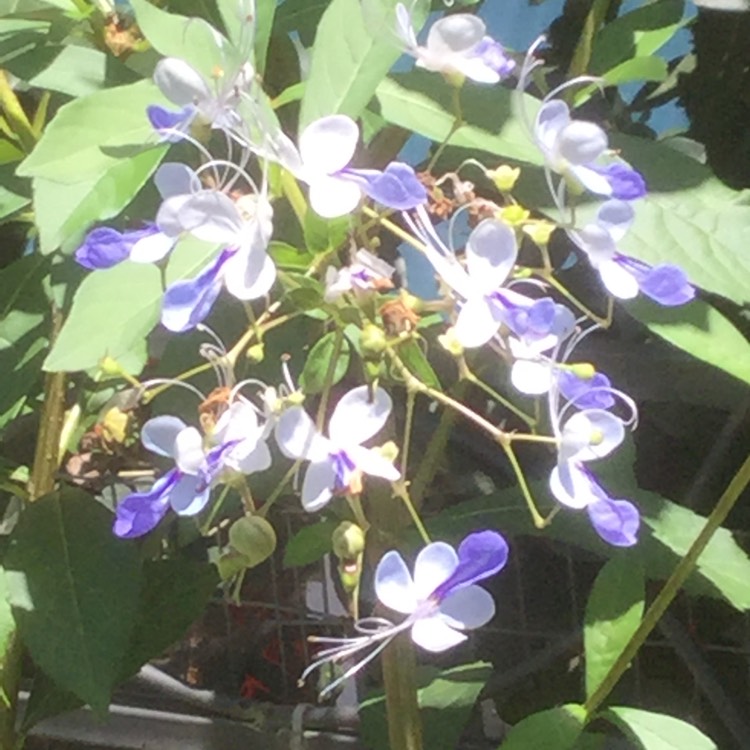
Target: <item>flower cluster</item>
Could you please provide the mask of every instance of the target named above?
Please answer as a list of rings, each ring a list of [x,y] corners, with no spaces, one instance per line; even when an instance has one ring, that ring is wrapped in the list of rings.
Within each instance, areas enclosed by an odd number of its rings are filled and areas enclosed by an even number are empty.
[[[581,78],[553,89],[529,118],[523,94],[538,63],[536,43],[517,70],[519,111],[539,152],[559,223],[535,218],[511,196],[520,170],[503,165],[491,170],[472,158],[439,180],[431,172],[444,143],[423,174],[397,159],[376,170],[360,153],[360,126],[351,117],[334,112],[309,123],[294,140],[284,133],[248,62],[209,81],[183,60],[167,57],[156,66],[153,80],[173,107],[150,106],[146,113],[156,142],[189,144],[197,163],[164,162],[152,177],[162,201],[150,221],[133,229],[96,228],[87,235],[74,256],[84,268],[102,272],[121,262],[158,264],[164,271],[179,244],[190,239],[200,255],[196,274],[171,281],[164,290],[160,323],[172,333],[201,329],[222,292],[242,302],[250,326],[229,354],[222,346],[203,349],[220,376],[221,398],[202,397],[200,429],[175,416],[156,416],[142,425],[141,442],[147,450],[174,463],[147,491],[128,494],[115,509],[114,534],[124,538],[138,538],[154,530],[171,510],[179,516],[196,516],[209,506],[214,487],[240,488],[246,518],[265,519],[252,502],[247,475],[281,468],[284,474],[274,498],[291,483],[307,513],[317,513],[339,497],[336,509],[356,521],[357,545],[340,553],[346,575],[361,574],[369,524],[361,498],[375,482],[406,502],[425,541],[411,572],[398,550],[385,551],[374,569],[374,589],[379,605],[404,617],[396,623],[379,616],[354,618],[355,637],[317,639],[326,645],[305,674],[326,663],[366,654],[339,679],[344,679],[377,655],[397,634],[408,630],[415,644],[436,653],[458,645],[495,615],[494,600],[479,584],[506,565],[509,547],[500,533],[486,529],[469,534],[457,548],[431,541],[409,498],[409,447],[412,400],[401,449],[390,443],[372,445],[393,422],[394,398],[387,388],[405,385],[410,398],[421,394],[469,419],[508,454],[537,526],[545,527],[561,507],[585,512],[595,532],[607,544],[626,547],[637,543],[641,515],[633,501],[611,496],[589,466],[614,453],[637,422],[637,404],[591,364],[574,359],[580,341],[605,324],[562,285],[547,248],[553,230],[583,253],[612,297],[630,299],[641,293],[660,305],[676,306],[696,296],[682,269],[668,263],[652,267],[618,249],[636,217],[637,200],[648,200],[645,178],[610,149],[607,133],[596,123],[577,119],[558,95]],[[234,367],[245,350],[250,362],[262,359],[265,334],[302,314],[356,352],[364,376],[328,409],[329,398],[345,375],[337,370],[338,348],[325,365],[324,383],[305,395],[288,382],[278,390],[253,379],[234,384]],[[454,13],[434,23],[420,45],[407,6],[397,4],[393,31],[418,67],[442,74],[457,93],[468,81],[494,85],[516,72],[516,64],[475,15]],[[348,228],[349,253],[330,246],[292,279],[276,264],[272,240],[289,238],[279,218],[290,203],[306,234],[303,185],[310,207],[323,221],[360,213]],[[454,358],[459,374],[532,428],[527,434],[501,427],[439,387],[421,346],[428,327]],[[554,448],[548,456],[550,512],[542,518],[513,453],[513,442],[522,439]],[[437,299],[419,299],[410,285],[410,269],[384,253],[377,232],[385,229],[414,248],[438,282]],[[497,188],[495,199],[475,195],[474,186],[457,173],[469,164],[478,165]],[[591,221],[576,224],[575,203],[587,191],[602,201]],[[494,382],[484,382],[472,371],[478,349],[483,349]],[[177,384],[196,390],[185,379],[142,383],[142,391]],[[290,302],[297,289],[310,291],[316,307]],[[535,419],[514,403],[536,398]],[[459,220],[467,224],[463,246],[453,242]],[[324,391],[314,417],[308,399]],[[447,238],[434,217],[449,217]],[[258,390],[247,398],[244,390],[253,383]],[[358,579],[346,590],[359,592]]]

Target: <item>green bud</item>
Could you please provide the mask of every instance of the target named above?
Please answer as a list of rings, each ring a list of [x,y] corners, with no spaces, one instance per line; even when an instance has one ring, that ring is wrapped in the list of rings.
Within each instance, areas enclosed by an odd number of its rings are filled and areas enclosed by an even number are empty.
[[[99,367],[104,375],[113,376],[118,376],[122,374],[123,370],[119,362],[109,355],[105,355],[99,362]]]
[[[270,523],[265,519],[259,516],[244,516],[236,521],[229,529],[229,540],[231,548],[244,557],[246,567],[255,567],[270,557],[276,549],[277,541],[276,534]]]
[[[341,560],[338,566],[338,572],[344,590],[349,594],[355,591],[359,583],[362,572],[362,554],[356,558],[347,560]]]
[[[568,366],[570,371],[579,378],[586,380],[592,379],[596,372],[594,366],[590,363],[576,363]]]
[[[365,533],[357,524],[347,521],[343,521],[334,531],[332,535],[332,550],[337,557],[343,560],[350,560],[362,554],[365,547]]]
[[[366,358],[378,358],[386,348],[387,344],[387,338],[385,333],[379,326],[369,323],[364,326],[361,335],[360,344],[363,356]]]
[[[247,359],[254,363],[259,363],[263,361],[264,357],[264,343],[257,343],[247,349],[246,355]]]

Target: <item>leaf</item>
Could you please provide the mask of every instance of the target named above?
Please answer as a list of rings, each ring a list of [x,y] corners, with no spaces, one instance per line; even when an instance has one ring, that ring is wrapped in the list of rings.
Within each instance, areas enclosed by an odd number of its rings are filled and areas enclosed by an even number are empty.
[[[125,262],[113,268],[91,272],[77,290],[70,313],[44,365],[46,371],[77,371],[96,366],[106,354],[119,361],[127,371],[138,373],[146,361],[146,337],[158,321],[162,294],[162,288],[159,270],[155,266]]]
[[[306,271],[315,257],[312,253],[302,250],[280,241],[271,241],[268,251],[277,267],[285,269],[301,271]]]
[[[409,371],[423,383],[428,386],[442,391],[442,387],[438,377],[417,340],[413,339],[409,339],[398,346],[398,354],[402,361]]]
[[[13,659],[15,654],[13,654],[16,629],[16,625],[9,599],[9,590],[4,569],[0,567],[0,677],[6,678],[6,666],[9,671],[14,669],[15,665],[6,663],[8,658]],[[3,685],[8,684],[3,678]]]
[[[382,13],[364,13],[362,4],[357,0],[333,0],[323,14],[318,26],[311,54],[310,72],[301,104],[300,130],[320,117],[338,113],[357,118],[367,105],[381,82],[401,54],[396,37],[395,0],[384,0],[377,4]],[[417,17],[417,28],[424,19],[425,3],[421,0],[412,11],[412,17]]]
[[[348,236],[349,230],[349,217],[343,217],[335,219],[325,219],[319,216],[312,211],[308,211],[305,216],[303,231],[305,243],[308,251],[314,254],[329,252],[341,246]]]
[[[169,13],[156,7],[146,0],[131,0],[138,26],[145,37],[160,54],[166,57],[175,57],[186,61],[210,83],[215,77],[217,67],[227,73],[235,68],[235,64],[229,60],[231,49],[226,39],[208,23],[200,17],[186,17]]]
[[[72,185],[37,177],[33,182],[35,219],[39,232],[41,253],[50,254],[62,245],[68,251],[78,246],[84,234],[94,223],[115,217],[126,207],[156,169],[166,153],[167,146],[159,146],[116,161],[98,177]]]
[[[120,665],[128,648],[139,597],[140,563],[136,546],[113,537],[111,513],[87,494],[77,489],[67,488],[46,496],[27,506],[13,534],[5,560],[12,605],[24,644],[37,664],[63,689],[74,693],[99,713],[105,710],[119,675]]]
[[[624,555],[612,557],[604,566],[597,577],[587,603],[584,626],[584,638],[586,673],[586,696],[590,697],[602,681],[641,622],[644,610],[645,590],[644,572],[639,563]]]
[[[657,335],[695,357],[721,369],[750,384],[750,342],[731,322],[714,307],[701,300],[696,300],[687,305],[674,308],[661,307],[647,300],[639,299],[625,304],[625,309]]]
[[[717,746],[712,740],[690,724],[670,716],[628,707],[613,707],[604,712],[602,716],[620,728],[626,736],[637,743],[642,750],[717,750]]]
[[[512,115],[512,97],[521,95],[529,111],[534,113],[540,104],[535,98],[497,86],[489,89],[481,87],[464,87],[461,93],[461,103],[464,119],[468,123],[457,130],[448,141],[450,145],[487,152],[508,159],[539,165],[544,162],[541,153],[533,144],[520,121]],[[450,132],[455,120],[450,99],[451,93],[440,76],[424,71],[416,71],[405,74],[398,74],[383,80],[376,90],[381,116],[388,122],[442,144]]]
[[[134,84],[103,90],[64,105],[47,127],[43,136],[30,155],[19,167],[17,173],[22,176],[43,178],[67,184],[80,183],[99,178],[126,157],[131,157],[147,148],[143,144],[154,144],[156,139],[145,112],[147,105],[161,103],[165,100],[151,81],[144,80]]]
[[[315,394],[320,392],[328,385],[326,381],[332,360],[338,344],[338,355],[334,366],[330,385],[334,385],[342,379],[348,370],[350,358],[350,346],[348,340],[335,331],[326,334],[317,341],[309,353],[299,380],[301,389],[307,394]]]
[[[422,719],[424,747],[433,750],[454,750],[480,693],[492,671],[491,665],[483,661],[443,670],[431,667],[417,669],[418,699]],[[362,737],[367,747],[373,750],[389,750],[387,723],[385,711],[385,696],[380,692],[362,702],[360,712]]]
[[[319,560],[326,554],[331,551],[332,542],[331,538],[333,533],[340,523],[335,520],[325,520],[302,528],[288,541],[284,553],[283,564],[285,568],[299,567],[310,564]]]
[[[575,747],[583,731],[583,723],[585,719],[585,712],[581,706],[574,704],[570,704],[565,706],[549,709],[530,715],[514,726],[500,746],[499,750],[569,750]]]

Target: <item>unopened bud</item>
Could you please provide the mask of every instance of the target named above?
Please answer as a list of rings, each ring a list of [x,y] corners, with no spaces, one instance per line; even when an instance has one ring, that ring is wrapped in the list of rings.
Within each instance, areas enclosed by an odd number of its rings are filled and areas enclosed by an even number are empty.
[[[507,165],[502,165],[495,169],[487,171],[487,175],[492,181],[500,192],[510,192],[514,187],[520,175],[520,168],[514,168]]]
[[[116,376],[120,375],[124,372],[122,367],[117,360],[106,354],[99,362],[99,367],[103,374],[109,376]]]
[[[515,226],[523,224],[528,220],[530,213],[528,210],[517,204],[513,204],[504,207],[497,213],[497,217],[506,223],[511,226]]]
[[[361,527],[354,523],[347,521],[343,521],[334,531],[332,535],[332,550],[337,557],[343,560],[351,560],[358,557],[364,552],[365,544],[365,534]]]
[[[385,459],[392,463],[396,461],[400,450],[394,441],[388,441],[381,446],[374,448]]]
[[[276,534],[270,523],[260,516],[244,516],[236,521],[229,529],[229,542],[231,547],[245,558],[246,567],[253,567],[261,563],[270,557],[276,548],[277,542]]]
[[[543,246],[547,245],[552,234],[556,228],[556,225],[548,221],[541,220],[527,223],[522,230],[538,245]]]
[[[263,361],[264,357],[264,343],[258,343],[247,348],[246,355],[247,359],[254,363],[259,363]]]
[[[386,348],[387,344],[387,338],[385,332],[375,324],[369,323],[364,326],[361,335],[360,344],[363,356],[366,358],[378,358]]]
[[[455,357],[459,357],[462,356],[464,350],[462,345],[457,338],[455,332],[455,328],[451,327],[445,333],[438,336],[438,341],[445,350]]]

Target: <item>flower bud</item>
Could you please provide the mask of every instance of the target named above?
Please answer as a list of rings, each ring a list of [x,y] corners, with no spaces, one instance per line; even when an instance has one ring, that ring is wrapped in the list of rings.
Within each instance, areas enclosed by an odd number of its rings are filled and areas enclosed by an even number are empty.
[[[365,547],[365,533],[357,524],[347,521],[343,521],[334,531],[332,535],[332,550],[337,557],[343,560],[353,560],[362,554]]]
[[[247,348],[246,355],[247,359],[256,364],[262,362],[264,358],[264,343],[258,343]]]
[[[455,328],[451,327],[445,333],[438,336],[438,341],[445,350],[455,357],[460,357],[463,353],[463,347],[455,335]]]
[[[593,378],[596,373],[595,367],[590,363],[576,363],[568,366],[568,368],[574,375],[584,380],[589,380]]]
[[[502,165],[493,170],[488,170],[486,174],[489,177],[500,192],[510,192],[514,187],[520,175],[520,168],[514,168],[507,165]]]
[[[537,245],[544,246],[548,244],[551,235],[556,228],[555,224],[542,220],[531,222],[525,225],[523,230]]]
[[[255,567],[270,557],[276,549],[277,541],[275,531],[269,522],[260,516],[245,516],[235,521],[229,529],[229,541],[231,548],[245,558],[245,567]]]
[[[497,214],[498,218],[500,219],[510,226],[515,226],[520,225],[526,222],[530,216],[530,212],[519,205],[514,204],[503,207]]]
[[[119,362],[109,355],[105,355],[98,363],[100,369],[105,376],[118,376],[123,373],[123,369]]]
[[[363,356],[366,358],[378,358],[383,352],[387,345],[387,338],[385,333],[379,326],[369,323],[364,326],[361,335],[360,344]]]

